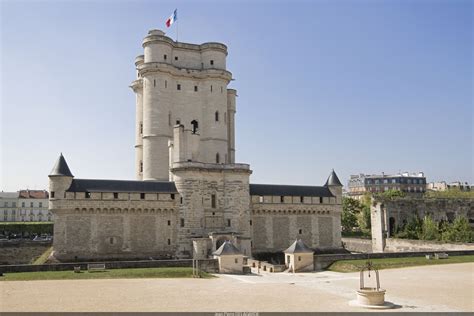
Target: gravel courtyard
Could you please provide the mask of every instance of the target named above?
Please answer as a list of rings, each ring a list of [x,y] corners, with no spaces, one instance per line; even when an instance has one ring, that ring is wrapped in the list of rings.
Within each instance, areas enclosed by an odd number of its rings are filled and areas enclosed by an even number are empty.
[[[0,312],[15,312],[19,311],[46,312],[79,311],[83,312],[108,311],[120,312],[135,311],[202,311],[239,312],[269,311],[282,312],[305,311],[365,311],[356,307],[349,306],[348,302],[355,298],[355,291],[359,285],[359,273],[314,272],[316,273],[289,274],[283,273],[252,275],[222,275],[213,279],[118,279],[96,280],[61,280],[0,282]],[[380,271],[381,286],[387,290],[386,300],[395,304],[399,307],[388,311],[457,311],[474,312],[474,263],[445,265],[416,267]]]

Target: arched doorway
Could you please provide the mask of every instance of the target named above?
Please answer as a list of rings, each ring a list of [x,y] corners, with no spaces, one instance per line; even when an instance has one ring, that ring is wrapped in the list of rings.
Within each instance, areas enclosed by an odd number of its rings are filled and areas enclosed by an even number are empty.
[[[395,219],[394,217],[390,217],[389,220],[389,237],[393,236],[393,235],[395,232]]]
[[[226,240],[227,239],[223,238],[216,241],[216,250],[219,249]]]

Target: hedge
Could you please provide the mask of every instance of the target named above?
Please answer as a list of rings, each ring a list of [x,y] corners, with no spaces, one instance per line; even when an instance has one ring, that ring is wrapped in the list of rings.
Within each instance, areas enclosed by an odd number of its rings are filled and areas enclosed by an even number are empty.
[[[7,236],[11,234],[19,234],[23,236],[26,235],[49,234],[53,234],[53,222],[4,222],[0,224],[0,233]]]

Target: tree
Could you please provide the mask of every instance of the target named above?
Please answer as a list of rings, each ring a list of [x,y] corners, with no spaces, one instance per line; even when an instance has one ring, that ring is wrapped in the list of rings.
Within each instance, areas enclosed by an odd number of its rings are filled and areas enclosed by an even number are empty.
[[[352,231],[353,229],[354,228],[358,226],[357,215],[361,212],[362,206],[360,202],[359,201],[352,198],[344,197],[343,200],[342,206],[343,206],[341,222],[344,231]]]
[[[362,232],[366,234],[370,234],[371,232],[371,216],[370,205],[363,205],[362,210],[357,216],[357,219],[358,225]]]
[[[438,224],[430,217],[432,216],[425,216],[422,223],[421,232],[419,236],[419,239],[426,240],[439,240],[440,235],[438,229]]]
[[[385,192],[375,194],[375,196],[382,198],[392,199],[400,197],[405,197],[406,195],[405,193],[399,190],[389,189],[391,190],[383,191]]]
[[[441,235],[441,239],[446,242],[474,242],[474,235],[470,227],[468,220],[464,217],[456,217],[452,224],[447,225]]]

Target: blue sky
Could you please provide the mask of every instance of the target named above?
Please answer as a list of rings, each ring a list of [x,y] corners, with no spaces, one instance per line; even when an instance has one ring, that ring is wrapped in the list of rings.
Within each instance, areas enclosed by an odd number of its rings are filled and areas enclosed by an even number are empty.
[[[165,19],[178,7],[180,41],[195,43],[214,41],[223,42],[229,47],[228,68],[236,79],[230,86],[238,90],[236,126],[237,161],[251,163],[253,183],[276,183],[322,185],[333,167],[345,185],[350,174],[408,171],[413,172],[424,171],[429,181],[438,180],[474,182],[473,167],[473,3],[468,1],[269,1],[22,1],[2,0],[1,5],[1,174],[0,190],[47,188],[47,176],[60,152],[64,154],[74,175],[79,178],[134,179],[134,94],[128,86],[135,76],[134,58],[142,53],[141,42],[149,29],[164,28]],[[173,28],[166,33],[174,39],[177,31]]]

